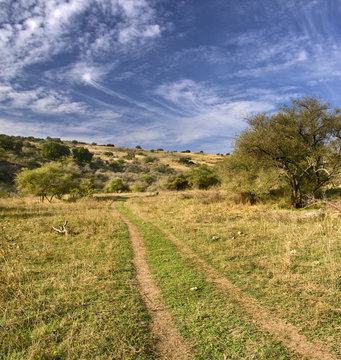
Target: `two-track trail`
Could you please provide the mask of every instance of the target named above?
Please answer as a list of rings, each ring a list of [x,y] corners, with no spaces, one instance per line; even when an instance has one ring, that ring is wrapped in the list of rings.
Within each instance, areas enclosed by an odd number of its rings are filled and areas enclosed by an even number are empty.
[[[134,255],[133,259],[133,263],[136,270],[136,276],[140,293],[148,311],[152,319],[151,331],[156,340],[156,348],[158,359],[162,360],[171,359],[179,359],[184,360],[191,359],[190,352],[181,336],[179,334],[175,326],[170,314],[166,309],[161,297],[160,290],[154,283],[146,261],[146,250],[144,246],[143,241],[136,227],[123,215],[118,212],[121,218],[125,223],[128,229],[131,243]]]
[[[203,260],[181,241],[170,232],[159,225],[150,219],[140,218],[144,221],[152,224],[167,236],[176,246],[179,250],[181,255],[194,263],[201,272],[205,273],[206,281],[214,283],[217,287],[229,295],[230,298],[234,299],[241,309],[247,313],[254,322],[261,328],[271,334],[286,347],[294,351],[305,359],[320,360],[337,360],[329,351],[327,345],[319,341],[309,342],[305,336],[300,334],[297,327],[285,321],[269,310],[260,305],[256,300],[231,283],[228,279],[224,277],[210,265]]]

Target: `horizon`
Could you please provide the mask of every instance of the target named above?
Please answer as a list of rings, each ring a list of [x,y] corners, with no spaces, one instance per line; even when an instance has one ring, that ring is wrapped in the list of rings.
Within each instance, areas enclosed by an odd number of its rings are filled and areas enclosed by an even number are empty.
[[[243,1],[239,2],[218,0],[208,1],[126,0],[24,0],[20,2],[8,0],[0,2],[0,82],[0,133],[17,136],[51,137],[106,144],[111,143],[118,147],[157,149],[180,152],[189,149],[193,152],[203,151],[208,154],[230,153],[233,137],[246,127],[245,117],[260,112],[272,113],[292,99],[312,94],[336,107],[341,105],[339,87],[341,75],[341,25],[340,21],[341,5],[337,0],[286,1],[280,0]]]

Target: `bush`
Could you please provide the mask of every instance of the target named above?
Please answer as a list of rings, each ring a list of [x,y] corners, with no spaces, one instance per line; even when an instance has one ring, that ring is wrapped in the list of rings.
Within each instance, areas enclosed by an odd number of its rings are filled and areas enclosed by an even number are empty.
[[[177,175],[171,176],[170,176],[167,181],[166,188],[169,190],[177,190],[177,191],[181,190],[185,190],[190,188],[190,186],[188,180],[186,176],[182,174]]]
[[[215,175],[214,170],[206,165],[201,165],[201,166],[194,168],[191,169],[186,175],[189,184],[191,188],[206,189],[207,189],[213,186],[220,184],[220,180],[216,174]]]
[[[114,193],[114,192],[118,193],[125,192],[129,192],[130,190],[129,186],[125,183],[123,181],[121,178],[117,177],[117,178],[112,179],[105,185],[104,190],[105,193]]]
[[[76,147],[72,149],[72,155],[75,161],[76,161],[81,164],[87,163],[91,163],[91,161],[93,157],[94,154],[90,152],[87,148],[81,147]]]
[[[119,159],[114,161],[109,164],[109,169],[114,172],[123,172],[125,169],[125,164],[126,164],[124,160],[123,159]]]
[[[151,156],[145,156],[147,157],[143,158],[143,161],[146,163],[152,163],[158,161],[159,159],[155,157]]]
[[[23,145],[23,142],[15,137],[13,136],[9,136],[2,134],[0,136],[0,147],[7,151],[13,151],[17,153],[20,153],[22,149]]]
[[[107,151],[103,153],[103,155],[111,157],[114,155],[113,152]]]
[[[70,151],[68,146],[65,145],[58,142],[50,141],[46,142],[44,142],[41,146],[41,153],[44,159],[51,161],[55,161],[70,155]]]
[[[195,165],[195,164],[191,159],[190,157],[182,157],[178,160],[179,162],[179,163],[187,165]]]

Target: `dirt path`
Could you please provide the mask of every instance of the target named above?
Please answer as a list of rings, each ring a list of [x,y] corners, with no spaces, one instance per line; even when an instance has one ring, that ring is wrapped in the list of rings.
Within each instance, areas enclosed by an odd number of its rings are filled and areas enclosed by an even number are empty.
[[[148,311],[152,318],[151,332],[157,339],[156,348],[158,355],[158,359],[163,360],[168,360],[172,359],[183,360],[192,359],[189,351],[174,325],[173,321],[170,314],[166,309],[161,299],[161,295],[159,290],[154,284],[146,260],[146,252],[142,239],[139,234],[137,229],[126,217],[119,213],[120,217],[124,221],[128,228],[131,242],[134,254],[133,262],[136,270],[139,291],[144,301]]]
[[[198,269],[206,274],[206,280],[215,283],[217,287],[226,292],[239,304],[240,308],[244,311],[262,328],[271,334],[289,349],[294,351],[306,359],[323,360],[336,360],[336,357],[332,356],[329,351],[327,346],[323,343],[318,341],[309,342],[304,335],[299,334],[299,329],[293,325],[276,316],[270,311],[262,306],[253,298],[242,291],[219,273],[218,271],[204,261],[182,242],[169,231],[149,219],[142,219],[151,223],[169,237],[186,258],[190,260],[197,265]]]

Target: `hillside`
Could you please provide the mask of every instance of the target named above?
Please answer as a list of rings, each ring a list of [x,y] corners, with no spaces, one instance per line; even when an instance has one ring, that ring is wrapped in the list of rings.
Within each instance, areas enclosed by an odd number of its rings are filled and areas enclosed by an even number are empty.
[[[33,169],[38,168],[52,160],[57,160],[64,163],[72,163],[79,168],[85,178],[89,178],[95,190],[100,192],[110,179],[119,178],[133,191],[155,191],[164,187],[169,176],[180,174],[196,166],[205,165],[212,167],[218,162],[223,159],[223,155],[216,155],[200,153],[182,152],[147,149],[142,149],[138,146],[135,148],[117,147],[112,144],[102,145],[84,143],[76,140],[62,140],[58,138],[50,138],[42,139],[31,137],[19,137],[4,135],[0,135],[0,189],[4,192],[15,191],[14,181],[16,175],[24,168]],[[51,159],[44,155],[42,149],[46,143],[62,144],[69,149],[69,155],[55,159]],[[86,148],[93,155],[91,161],[79,165],[72,156],[73,148]]]

